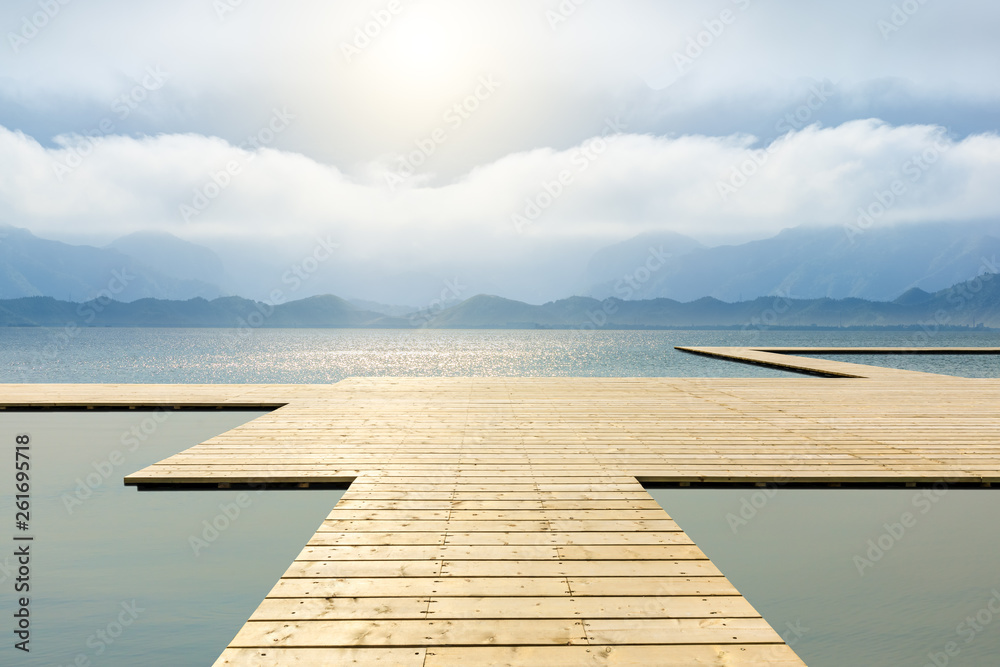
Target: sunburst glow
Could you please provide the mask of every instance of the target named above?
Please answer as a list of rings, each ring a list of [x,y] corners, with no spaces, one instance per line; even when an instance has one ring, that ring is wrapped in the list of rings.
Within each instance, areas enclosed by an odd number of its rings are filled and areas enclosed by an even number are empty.
[[[460,84],[467,75],[475,59],[458,33],[450,28],[446,21],[432,15],[415,13],[401,16],[386,30],[376,48],[372,49],[370,65],[379,82],[384,86],[408,92],[419,89],[427,95],[446,92],[450,88]]]

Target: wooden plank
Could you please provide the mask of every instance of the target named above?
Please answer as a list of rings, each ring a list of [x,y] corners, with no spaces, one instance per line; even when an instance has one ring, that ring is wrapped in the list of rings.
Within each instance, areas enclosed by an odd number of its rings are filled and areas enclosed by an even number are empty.
[[[496,577],[404,578],[391,577],[375,578],[352,577],[348,578],[280,579],[268,595],[269,598],[393,597],[474,596],[567,596],[571,594],[570,586],[565,577],[521,577],[514,580]],[[728,584],[724,585],[717,579],[703,578],[708,583],[676,587],[677,590],[690,590],[694,596],[702,591],[719,590],[735,595],[735,588]],[[582,589],[586,584],[579,584]]]
[[[525,576],[586,576],[594,574],[609,577],[667,577],[698,576],[702,577],[721,576],[721,572],[709,560],[661,561],[657,560],[585,561],[463,561],[444,561],[441,568],[441,576],[473,576],[477,574],[487,572],[492,576],[510,577]],[[322,568],[314,566],[303,569],[309,572],[318,571]]]
[[[282,667],[286,665],[299,665],[321,667],[340,667],[344,665],[391,667],[424,667],[426,659],[426,648],[330,648],[326,647],[319,649],[276,649],[272,648],[226,649],[215,663],[213,667]]]
[[[410,560],[408,561],[394,560],[392,561],[349,561],[293,562],[282,576],[286,578],[296,577],[301,578],[330,577],[429,577],[442,576],[443,561]]]
[[[564,596],[530,597],[408,597],[266,598],[250,618],[255,621],[318,620],[446,619],[543,618],[623,618],[641,616],[663,618],[761,618],[755,609],[740,595],[726,596],[630,596],[574,597]]]
[[[126,477],[128,485],[353,483],[217,664],[320,664],[715,665],[802,664],[745,599],[642,488],[637,479],[688,484],[1000,484],[1000,381],[956,378],[791,356],[788,348],[698,348],[697,353],[823,375],[819,378],[353,378],[330,386],[264,385],[0,385],[0,407],[36,406],[91,407],[268,405],[275,411]]]
[[[591,619],[583,620],[589,643],[618,645],[639,644],[702,644],[709,643],[722,644],[731,642],[736,643],[781,643],[783,639],[761,618],[732,618],[688,619],[631,617],[626,619]]]
[[[693,543],[687,535],[680,531],[611,532],[605,531],[574,532],[570,531],[514,532],[443,533],[439,532],[371,533],[322,531],[317,533],[308,541],[308,546],[369,545],[429,545],[440,544],[470,546],[509,545],[567,545],[576,546],[599,545],[649,545],[666,544],[689,545]]]
[[[739,595],[737,589],[723,577],[672,577],[650,576],[613,577],[595,576],[568,577],[566,582],[572,596],[639,596],[643,595],[664,596],[680,596],[689,595],[698,596],[713,595],[717,596]]]
[[[654,531],[679,531],[677,524],[671,520],[653,520],[625,521],[597,520],[593,521],[579,520],[536,520],[479,521],[421,520],[386,521],[366,520],[328,520],[324,521],[319,532],[520,532],[531,532],[552,531],[563,532]]]
[[[781,644],[747,645],[734,644],[718,645],[658,645],[636,646],[611,645],[582,647],[497,647],[493,648],[473,647],[434,647],[428,649],[424,667],[467,667],[471,665],[490,665],[496,667],[579,667],[586,665],[613,667],[801,667],[803,663],[788,646]]]
[[[679,560],[706,559],[705,554],[694,545],[601,545],[581,546],[556,543],[548,545],[411,545],[345,546],[308,546],[296,557],[296,561],[386,560],[386,561],[423,559],[430,560],[470,560],[477,561],[500,560],[600,560],[604,559],[625,560]]]
[[[428,618],[619,618],[653,617],[660,618],[760,618],[759,614],[741,595],[703,597],[681,596],[670,597],[658,596],[642,596],[624,597],[618,596],[570,598],[562,597],[525,597],[521,598],[479,597],[432,598],[428,610]]]
[[[496,619],[486,623],[474,620],[304,621],[248,621],[229,645],[233,648],[283,647],[435,646],[556,645],[588,644],[583,621],[571,619],[540,619],[522,620]],[[753,637],[766,635],[769,628],[742,625],[726,628],[717,626],[699,631],[704,637],[730,635]],[[748,623],[744,618],[732,623]]]
[[[428,609],[431,602],[430,598],[412,597],[343,597],[282,599],[270,598],[265,599],[250,617],[250,621],[345,620],[425,619],[428,615]]]

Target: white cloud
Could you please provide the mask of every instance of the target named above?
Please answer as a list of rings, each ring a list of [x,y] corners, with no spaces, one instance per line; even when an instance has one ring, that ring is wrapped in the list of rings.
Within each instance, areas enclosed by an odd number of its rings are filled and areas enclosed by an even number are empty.
[[[38,10],[38,0],[13,0],[0,6],[7,44],[0,63],[0,217],[50,237],[102,241],[139,229],[161,229],[197,240],[238,236],[301,242],[318,231],[335,233],[348,261],[375,261],[387,272],[446,272],[460,266],[491,274],[496,285],[524,285],[557,296],[569,290],[588,251],[646,230],[671,229],[712,242],[767,236],[787,226],[857,224],[860,210],[874,210],[880,223],[997,218],[1000,208],[996,114],[999,3],[978,0],[926,2],[886,36],[878,21],[891,20],[897,0],[804,3],[797,0],[623,0],[614,2],[399,0],[400,11],[386,19],[387,0],[257,2],[178,0],[169,6],[149,1],[91,0],[66,4],[14,52],[10,40]],[[446,136],[394,193],[385,186],[385,171],[442,128]],[[165,73],[124,118],[115,102],[140,87],[150,68]],[[477,92],[485,75],[499,84],[455,125],[447,114]],[[277,109],[295,118],[257,149],[244,141],[267,131]],[[594,141],[609,119],[620,118],[628,126],[604,146]],[[374,18],[383,20],[363,47],[353,40]],[[678,80],[677,53],[693,58],[687,74]],[[576,6],[565,21],[551,22],[551,11]],[[529,217],[535,206],[539,219],[516,227],[512,215]],[[79,166],[57,173],[52,166],[79,158]],[[914,165],[928,150],[935,161],[926,168]],[[344,45],[361,50],[347,59]]]
[[[827,3],[758,0],[585,2],[553,30],[545,13],[559,8],[560,0],[511,0],[501,3],[470,3],[459,0],[400,0],[401,10],[350,63],[341,50],[388,3],[384,0],[343,3],[297,0],[280,3],[231,2],[236,8],[220,18],[208,0],[177,0],[166,12],[160,3],[95,0],[70,3],[18,53],[0,58],[0,124],[26,129],[44,144],[55,134],[89,129],[150,65],[171,73],[168,83],[121,132],[186,132],[220,136],[234,142],[257,126],[275,106],[290,108],[300,120],[277,144],[352,173],[383,155],[401,152],[440,123],[444,110],[465,96],[481,74],[497,75],[505,85],[435,158],[435,170],[449,178],[513,152],[578,144],[596,130],[608,114],[630,114],[636,132],[758,133],[795,98],[798,81],[830,79],[851,99],[826,109],[828,125],[868,115],[914,122],[913,110],[941,104],[940,118],[917,118],[922,122],[995,130],[995,116],[985,113],[1000,97],[1000,80],[993,71],[1000,48],[992,29],[1000,18],[1000,4],[983,0],[927,2],[886,40],[877,27],[900,2],[861,0]],[[674,57],[725,11],[732,11],[735,21],[706,43],[682,85],[653,92],[642,81],[671,80],[677,72]],[[0,24],[16,29],[23,17],[38,9],[35,1],[7,2],[0,11]],[[910,95],[887,97],[870,83],[890,80]],[[900,103],[890,118],[878,107]]]
[[[513,252],[551,244],[613,241],[650,229],[668,229],[700,237],[730,234],[764,236],[789,226],[847,224],[898,180],[904,190],[881,217],[883,221],[968,220],[1000,216],[1000,137],[987,133],[953,141],[937,126],[890,126],[874,120],[847,123],[831,129],[812,126],[785,136],[762,149],[751,150],[754,138],[742,135],[662,137],[632,134],[595,137],[568,150],[543,149],[508,155],[443,185],[427,185],[415,178],[393,192],[376,178],[358,182],[337,169],[299,154],[265,148],[246,150],[219,139],[187,134],[137,138],[112,136],[93,142],[81,137],[61,137],[62,148],[46,148],[23,134],[0,129],[0,210],[8,221],[54,237],[71,228],[113,236],[152,227],[186,236],[253,234],[290,237],[334,229],[360,253],[376,248],[387,256],[406,256],[414,244],[437,249],[410,263],[444,261],[456,251],[489,264],[498,251]],[[528,221],[519,232],[511,217],[517,213]]]

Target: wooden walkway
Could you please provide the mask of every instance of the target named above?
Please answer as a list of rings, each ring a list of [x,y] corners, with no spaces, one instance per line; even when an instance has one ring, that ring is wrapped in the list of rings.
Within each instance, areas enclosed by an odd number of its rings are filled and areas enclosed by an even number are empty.
[[[268,406],[275,411],[127,477],[126,484],[147,488],[273,484],[294,485],[350,483],[350,489],[220,658],[217,665],[574,665],[803,665],[802,661],[643,489],[640,482],[753,484],[906,485],[941,483],[986,486],[1000,482],[1000,380],[965,379],[789,356],[786,350],[762,348],[690,348],[696,353],[824,375],[766,379],[639,378],[501,378],[351,379],[332,385],[1,385],[0,406],[15,407]]]

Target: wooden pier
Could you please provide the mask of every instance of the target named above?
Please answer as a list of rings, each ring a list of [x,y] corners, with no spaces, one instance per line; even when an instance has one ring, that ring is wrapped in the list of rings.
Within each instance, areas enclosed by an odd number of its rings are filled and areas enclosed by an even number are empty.
[[[768,379],[643,378],[355,378],[332,385],[1,385],[0,404],[6,408],[269,407],[273,412],[126,477],[125,483],[147,489],[216,486],[350,484],[349,490],[219,659],[217,665],[396,665],[407,666],[536,665],[548,667],[590,665],[804,665],[802,661],[644,489],[641,483],[911,486],[938,483],[974,486],[1000,484],[1000,380],[967,379],[791,356],[811,350],[766,348],[684,348],[690,352],[812,374]]]

